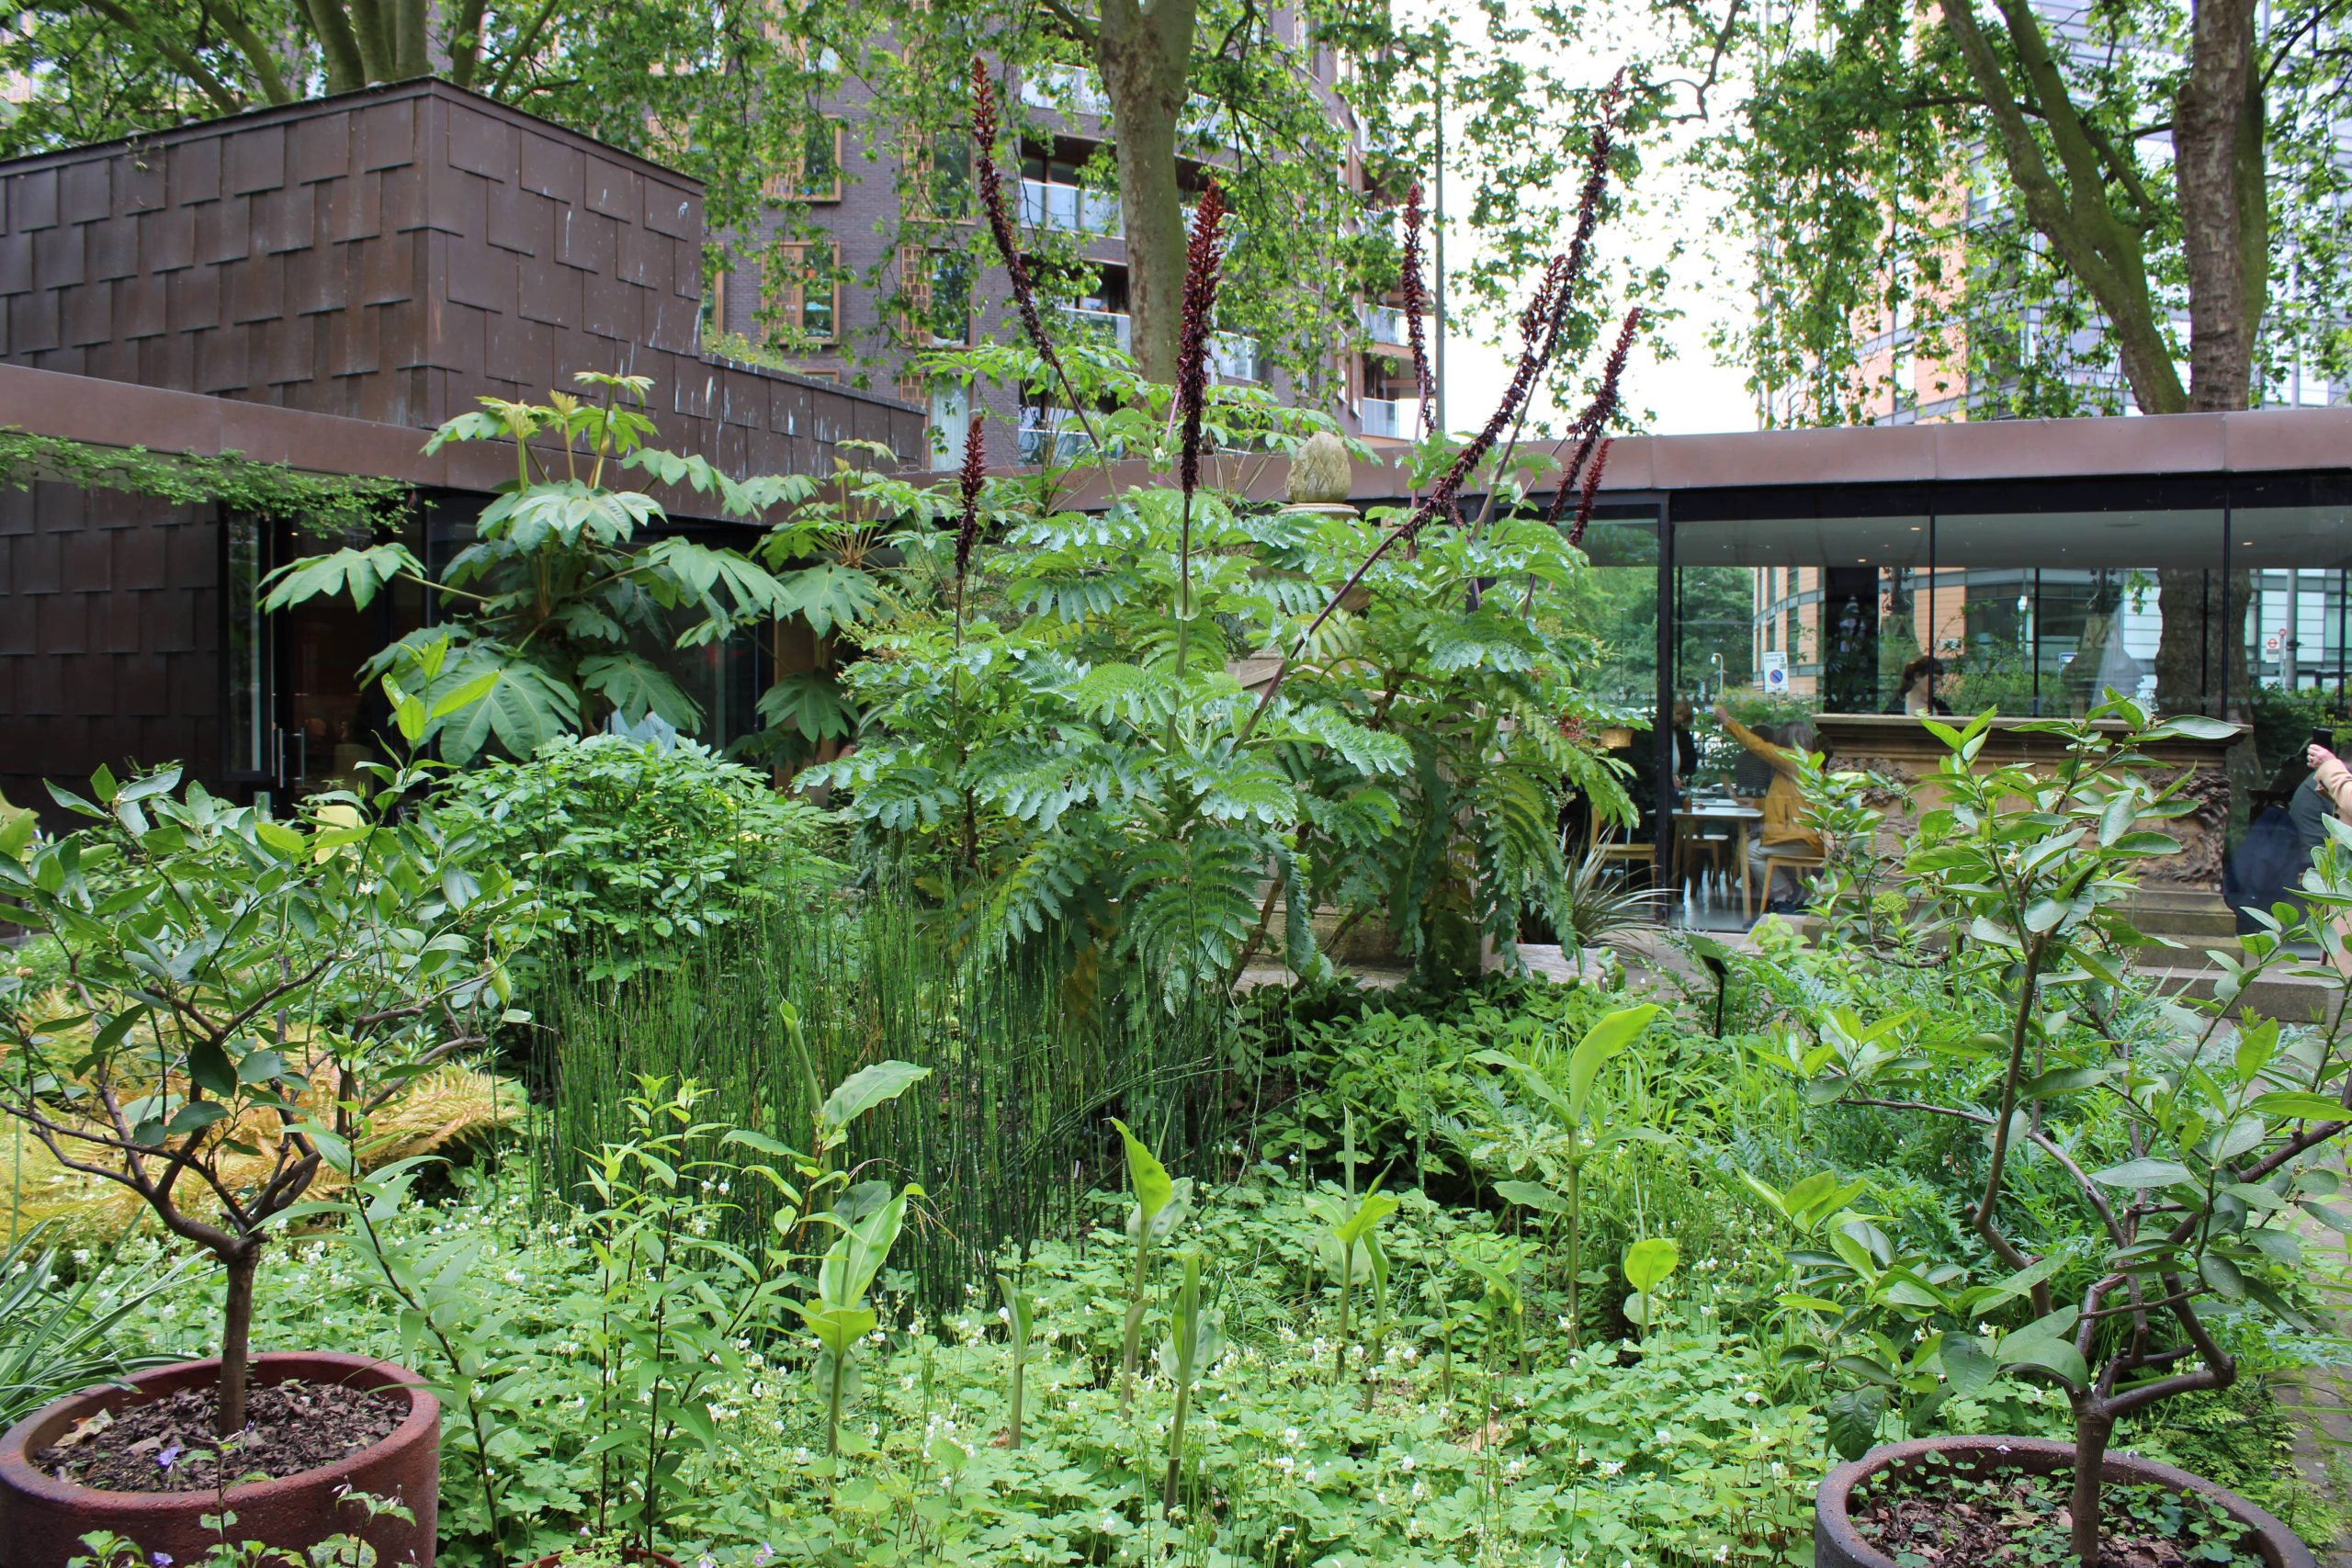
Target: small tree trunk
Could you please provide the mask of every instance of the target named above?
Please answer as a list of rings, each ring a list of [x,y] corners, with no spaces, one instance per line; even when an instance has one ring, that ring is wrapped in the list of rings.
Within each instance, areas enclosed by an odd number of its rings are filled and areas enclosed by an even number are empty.
[[[2073,1489],[2070,1506],[2072,1547],[2081,1568],[2098,1568],[2101,1530],[2101,1493],[2103,1463],[2114,1427],[2113,1417],[2078,1409],[2076,1414]]]
[[[232,1437],[245,1428],[251,1326],[256,1270],[261,1244],[259,1238],[247,1238],[234,1253],[224,1258],[227,1279],[224,1292],[224,1323],[219,1379],[216,1431],[222,1438]]]

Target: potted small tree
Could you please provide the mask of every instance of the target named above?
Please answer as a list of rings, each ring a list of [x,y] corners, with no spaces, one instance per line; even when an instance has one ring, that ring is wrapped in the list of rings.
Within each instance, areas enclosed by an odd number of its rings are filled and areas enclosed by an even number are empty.
[[[2268,1514],[2193,1476],[2109,1451],[2120,1420],[2185,1393],[2227,1388],[2240,1374],[2218,1316],[2301,1322],[2292,1296],[2304,1215],[2344,1231],[2352,1220],[2328,1203],[2339,1181],[2322,1158],[2352,1121],[2352,1074],[2344,1046],[2343,935],[2330,923],[2352,906],[2352,828],[2335,822],[2305,882],[2306,912],[2281,906],[2234,957],[2212,953],[2222,981],[2201,1010],[2154,997],[2127,972],[2131,950],[2150,943],[2131,919],[2137,869],[2179,847],[2157,824],[2195,806],[2143,748],[2172,736],[2211,737],[2224,727],[2194,716],[2158,720],[2134,702],[2113,699],[2086,718],[2033,725],[2064,739],[2064,762],[2046,774],[2021,762],[1979,768],[1991,716],[1959,728],[1923,719],[1949,748],[1904,863],[1914,912],[1905,942],[1939,942],[1956,983],[1990,987],[2004,1018],[1998,1032],[1957,1035],[1935,1020],[1826,1028],[1790,1056],[1815,1098],[1895,1117],[1951,1120],[1982,1132],[1964,1222],[2003,1278],[1976,1287],[1905,1259],[1864,1219],[1821,1226],[1833,1253],[1797,1254],[1815,1271],[1792,1298],[1815,1307],[1835,1284],[1917,1319],[1927,1342],[1878,1335],[1885,1352],[1840,1359],[1865,1381],[1840,1406],[1849,1450],[1864,1447],[1893,1401],[1908,1398],[1915,1427],[1947,1393],[1978,1393],[2005,1371],[2050,1381],[2066,1394],[2073,1443],[1978,1438],[1922,1438],[1880,1447],[1832,1472],[1817,1496],[1816,1553],[1822,1568],[1891,1568],[1910,1540],[1888,1541],[1889,1526],[1938,1531],[1937,1502],[1999,1475],[2064,1478],[2047,1516],[2082,1568],[2097,1568],[2119,1510],[2102,1508],[2112,1488],[2160,1490],[2271,1568],[2311,1564],[2311,1554]],[[2230,1011],[2260,975],[2274,970],[2325,978],[2335,992],[2322,1023],[2295,1030]]]
[[[427,812],[396,810],[430,775],[415,762],[376,767],[373,792],[314,796],[291,821],[220,800],[169,768],[120,782],[101,770],[88,796],[52,791],[87,827],[51,840],[20,818],[0,831],[0,916],[55,942],[65,959],[62,990],[0,989],[0,1104],[63,1170],[130,1188],[168,1234],[216,1258],[224,1281],[219,1354],[70,1396],[22,1421],[0,1441],[0,1533],[14,1568],[62,1568],[88,1531],[107,1529],[153,1555],[193,1559],[223,1537],[300,1550],[343,1531],[364,1535],[383,1563],[432,1562],[437,1488],[438,1405],[406,1371],[350,1354],[251,1354],[255,1279],[271,1227],[324,1176],[351,1173],[373,1116],[450,1058],[481,1043],[504,1009],[503,933],[521,904],[502,870],[470,867]],[[430,644],[385,682],[400,729],[413,743],[427,724],[480,696],[476,682],[431,698],[446,649]],[[397,1508],[372,1516],[344,1499],[345,1492],[390,1500]]]

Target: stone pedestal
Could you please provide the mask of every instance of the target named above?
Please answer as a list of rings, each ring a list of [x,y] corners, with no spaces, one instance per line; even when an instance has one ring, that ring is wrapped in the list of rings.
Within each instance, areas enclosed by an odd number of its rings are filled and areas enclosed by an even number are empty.
[[[2143,902],[2150,910],[2219,911],[2232,795],[2224,755],[2246,729],[2241,725],[2231,737],[2217,740],[2178,739],[2148,744],[2143,752],[2176,775],[2188,773],[2187,793],[2197,807],[2182,818],[2147,821],[2140,826],[2169,833],[2182,843],[2182,853],[2148,860],[2142,873]],[[1882,773],[1901,786],[1919,785],[1908,808],[1896,790],[1879,792],[1869,803],[1886,811],[1879,848],[1895,853],[1914,836],[1917,810],[1934,808],[1941,793],[1935,780],[1949,749],[1912,716],[1819,714],[1813,719],[1835,770]],[[2054,771],[2064,761],[2062,738],[2019,728],[2023,719],[1996,719],[1976,761],[1980,772],[2023,760],[2042,771]],[[2103,724],[2100,728],[2120,734],[2121,724]],[[1942,721],[1957,728],[1967,721],[1949,717]]]

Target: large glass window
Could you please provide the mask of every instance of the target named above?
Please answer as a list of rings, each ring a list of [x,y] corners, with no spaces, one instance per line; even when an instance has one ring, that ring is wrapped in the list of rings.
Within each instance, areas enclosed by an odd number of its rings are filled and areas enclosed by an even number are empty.
[[[1675,536],[1678,691],[1702,706],[1722,699],[1747,715],[1784,719],[1808,712],[1880,713],[1903,707],[1902,676],[1923,651],[1932,615],[1925,596],[1930,563],[1930,524],[1927,514],[1904,512],[1855,517],[1778,516],[1678,522]]]
[[[2225,659],[2220,629],[2231,595],[2222,571],[2224,512],[2214,506],[1939,510],[1934,532],[1934,653],[1943,667],[1938,695],[1958,712],[1995,709],[2008,715],[2080,715],[2113,690],[2171,712],[2222,713]]]

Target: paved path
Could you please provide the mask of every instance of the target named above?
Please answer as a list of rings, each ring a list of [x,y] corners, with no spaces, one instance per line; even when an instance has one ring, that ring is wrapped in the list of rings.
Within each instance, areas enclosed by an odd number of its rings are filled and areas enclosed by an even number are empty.
[[[2352,1369],[2313,1369],[2278,1388],[2278,1398],[2297,1426],[2293,1459],[2308,1485],[2352,1517]],[[2307,1219],[2301,1227],[2309,1259],[2333,1266],[2339,1279],[2352,1280],[2352,1251],[2346,1238]],[[2311,1542],[2326,1568],[2352,1568],[2352,1532],[2346,1533],[2331,1547],[2317,1541]],[[2352,1330],[2352,1286],[2335,1286],[2329,1292],[2335,1299],[2339,1323]]]

